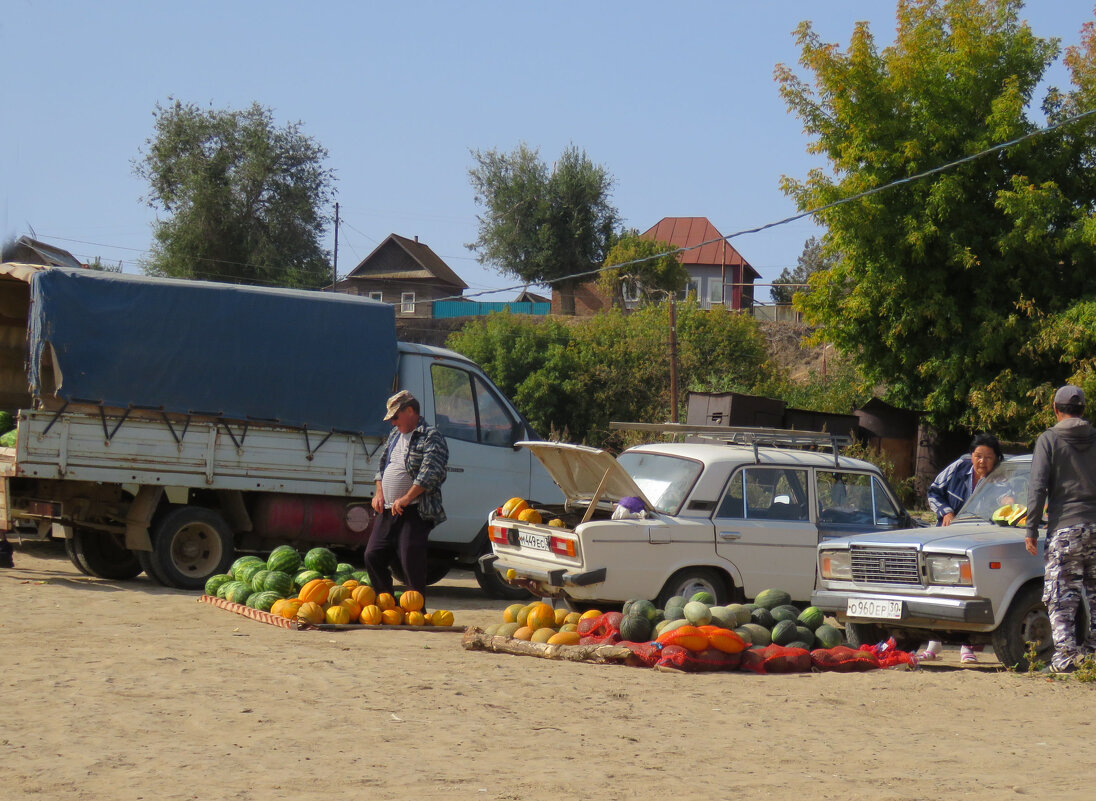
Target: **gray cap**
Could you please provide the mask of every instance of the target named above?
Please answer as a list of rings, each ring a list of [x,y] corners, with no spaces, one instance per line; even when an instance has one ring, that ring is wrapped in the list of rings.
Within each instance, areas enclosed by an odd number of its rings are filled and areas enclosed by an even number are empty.
[[[1083,391],[1079,387],[1072,385],[1066,385],[1061,387],[1056,391],[1053,402],[1057,406],[1074,405],[1081,406],[1085,406],[1085,399]]]

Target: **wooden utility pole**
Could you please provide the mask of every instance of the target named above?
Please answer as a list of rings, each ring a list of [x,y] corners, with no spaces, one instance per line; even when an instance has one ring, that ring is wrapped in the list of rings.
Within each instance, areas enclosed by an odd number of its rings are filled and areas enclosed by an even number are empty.
[[[670,384],[671,422],[678,423],[678,389],[677,364],[676,317],[676,293],[671,292],[669,307],[669,336],[670,358]]]
[[[336,292],[337,275],[338,247],[339,217],[339,204],[337,201],[335,204],[334,231],[333,271],[333,276],[332,291]]]

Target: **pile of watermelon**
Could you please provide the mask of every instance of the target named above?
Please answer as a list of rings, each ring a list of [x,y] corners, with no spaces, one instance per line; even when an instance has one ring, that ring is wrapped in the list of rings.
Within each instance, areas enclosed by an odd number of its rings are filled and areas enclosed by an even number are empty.
[[[734,631],[750,646],[766,646],[773,644],[810,650],[817,648],[830,648],[840,645],[843,640],[842,631],[824,622],[824,613],[815,606],[802,610],[792,605],[789,593],[778,589],[767,589],[759,593],[752,603],[718,606],[709,592],[699,592],[688,599],[681,596],[672,596],[661,610],[648,600],[636,599],[624,603],[620,625],[620,637],[626,641],[641,642],[653,639],[686,625],[697,626],[713,625]]]
[[[335,553],[324,547],[313,548],[302,557],[292,546],[284,545],[274,549],[265,561],[256,555],[241,556],[232,564],[228,573],[211,576],[205,584],[205,594],[262,611],[269,611],[276,601],[294,597],[305,584],[316,578],[331,578],[338,585],[352,578],[365,585],[369,583],[368,572],[347,563],[340,563]]]

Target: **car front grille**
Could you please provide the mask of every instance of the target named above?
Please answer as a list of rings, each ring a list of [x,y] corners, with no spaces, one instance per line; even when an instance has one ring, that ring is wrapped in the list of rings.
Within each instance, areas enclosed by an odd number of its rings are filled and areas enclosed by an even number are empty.
[[[853,546],[850,550],[852,575],[854,581],[858,583],[877,583],[911,585],[921,585],[918,555],[917,548],[886,548]]]

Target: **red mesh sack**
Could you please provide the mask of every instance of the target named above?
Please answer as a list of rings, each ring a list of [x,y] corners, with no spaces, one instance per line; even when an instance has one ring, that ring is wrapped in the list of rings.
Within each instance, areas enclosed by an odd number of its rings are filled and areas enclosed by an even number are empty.
[[[595,618],[588,618],[584,621],[580,620],[578,626],[578,631],[580,635],[580,644],[586,645],[595,644],[615,644],[620,642],[619,627],[622,617],[621,612],[607,612]]]
[[[762,674],[766,673],[764,661],[764,648],[759,646],[747,649],[739,654],[740,660],[739,669],[745,671],[750,671],[758,674]]]
[[[898,650],[896,640],[892,637],[887,640],[870,646],[864,645],[859,649],[869,653],[877,659],[880,668],[891,668],[903,665],[917,666],[917,660],[911,653]]]
[[[712,648],[697,652],[680,645],[667,645],[662,647],[662,655],[655,666],[664,669],[669,669],[690,672],[708,672],[733,670],[737,668],[741,658],[741,654],[728,654]]]
[[[662,648],[657,643],[651,642],[645,642],[641,643],[626,641],[622,641],[618,644],[625,647],[632,651],[632,656],[626,660],[626,664],[633,666],[637,666],[652,667],[656,665],[662,656]]]
[[[811,662],[815,669],[822,671],[847,672],[853,672],[877,669],[881,666],[876,657],[868,651],[855,650],[843,645],[828,649],[816,649],[810,653]]]
[[[809,652],[805,649],[794,648],[773,644],[762,649],[762,656],[765,673],[780,673],[807,672],[811,670],[812,665]]]

